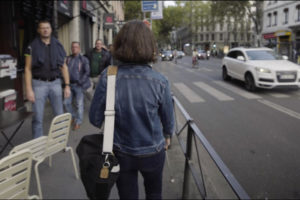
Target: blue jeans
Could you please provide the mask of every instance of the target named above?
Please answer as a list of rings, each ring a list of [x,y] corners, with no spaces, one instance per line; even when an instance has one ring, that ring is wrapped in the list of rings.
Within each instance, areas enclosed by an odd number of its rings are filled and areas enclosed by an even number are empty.
[[[160,152],[150,156],[133,156],[126,154],[118,152],[116,153],[120,166],[120,175],[117,181],[117,186],[119,193],[120,200],[125,199],[139,199],[138,186],[138,172],[139,170],[144,179],[144,184],[146,195],[146,199],[158,199],[156,200],[162,199],[162,177],[163,169],[165,158],[165,150],[160,151]]]
[[[80,125],[81,124],[83,120],[84,106],[84,93],[83,89],[79,86],[75,84],[72,84],[70,85],[71,89],[71,93],[70,97],[65,99],[64,102],[65,107],[67,111],[68,112],[72,114],[72,118],[74,119],[76,124]],[[74,111],[72,103],[72,99],[75,98],[76,102],[77,111]]]
[[[32,106],[33,111],[34,113],[32,121],[32,124],[33,138],[37,138],[41,136],[43,136],[43,120],[45,103],[48,97],[49,99],[55,116],[63,113],[62,98],[62,93],[61,80],[59,79],[54,80],[56,81],[49,82],[32,79],[32,85],[35,96],[35,101]]]

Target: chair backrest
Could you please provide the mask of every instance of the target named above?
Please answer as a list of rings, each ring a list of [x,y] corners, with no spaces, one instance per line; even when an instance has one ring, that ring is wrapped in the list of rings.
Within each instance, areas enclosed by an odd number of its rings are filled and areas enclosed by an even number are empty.
[[[48,135],[48,138],[46,150],[46,157],[55,154],[60,151],[66,148],[68,140],[71,124],[71,117],[72,117],[70,113],[65,113],[55,117],[52,121]]]
[[[28,192],[29,191],[30,179],[32,160],[32,153],[28,150],[22,150],[18,152],[7,156],[0,160],[0,199],[26,199],[29,197]]]
[[[16,146],[10,151],[10,154],[12,154],[24,149],[28,149],[30,150],[32,154],[32,158],[35,160],[37,160],[44,157],[45,152],[46,148],[46,145],[48,138],[47,136],[44,136],[37,138],[24,143]]]

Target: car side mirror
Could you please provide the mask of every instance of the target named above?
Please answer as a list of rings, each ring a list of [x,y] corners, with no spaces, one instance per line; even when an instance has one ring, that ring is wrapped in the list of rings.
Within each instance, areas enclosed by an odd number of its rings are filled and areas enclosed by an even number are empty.
[[[245,58],[243,56],[239,56],[238,55],[237,60],[244,61],[245,61]]]
[[[288,56],[284,55],[282,56],[283,60],[288,60]]]

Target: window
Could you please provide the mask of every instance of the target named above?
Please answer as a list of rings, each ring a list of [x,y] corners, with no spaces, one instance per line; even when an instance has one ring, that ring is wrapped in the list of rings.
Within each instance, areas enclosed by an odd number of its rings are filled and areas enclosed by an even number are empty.
[[[244,54],[240,51],[232,51],[228,53],[227,57],[234,58],[235,60],[238,56],[242,56],[245,57]]]
[[[277,24],[277,12],[275,12],[273,13],[274,17],[274,22],[273,26],[276,26]]]
[[[220,33],[220,41],[224,40],[223,39],[223,35],[224,34]]]
[[[247,41],[250,41],[250,33],[247,33]]]
[[[271,20],[272,22],[271,18],[272,20],[271,13],[269,13],[268,16],[268,22],[269,22],[267,27],[270,27],[271,25]]]
[[[208,42],[209,38],[209,34],[206,34],[206,39]]]
[[[230,38],[231,34],[229,32],[228,35],[228,41],[230,41],[231,37]]]
[[[234,42],[238,41],[237,40],[237,33],[234,33]]]
[[[240,38],[241,36],[241,41],[245,40],[244,39],[244,33],[241,33]]]
[[[214,41],[214,36],[216,35],[212,34],[211,35],[211,40]]]
[[[296,21],[300,21],[300,4],[296,6],[297,17]]]
[[[288,22],[288,17],[289,13],[288,10],[289,12],[288,8],[285,8],[284,11],[284,20],[283,24],[287,24]]]
[[[200,35],[200,40],[203,41],[203,34]]]
[[[220,26],[220,31],[224,30],[223,29],[223,23],[221,23]]]
[[[227,57],[234,58],[236,58],[236,54],[238,54],[236,52],[238,51],[232,51],[228,53]]]

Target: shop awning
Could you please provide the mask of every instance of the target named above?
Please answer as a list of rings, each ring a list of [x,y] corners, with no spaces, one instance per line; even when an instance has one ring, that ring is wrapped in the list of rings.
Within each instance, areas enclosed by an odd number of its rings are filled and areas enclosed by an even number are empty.
[[[268,34],[263,34],[264,39],[267,39],[276,38],[276,37],[275,33],[266,33]]]

